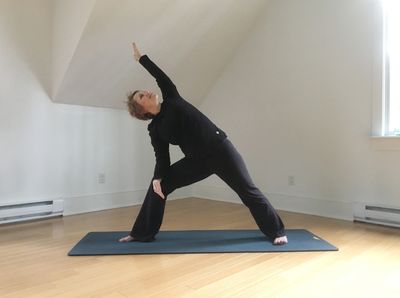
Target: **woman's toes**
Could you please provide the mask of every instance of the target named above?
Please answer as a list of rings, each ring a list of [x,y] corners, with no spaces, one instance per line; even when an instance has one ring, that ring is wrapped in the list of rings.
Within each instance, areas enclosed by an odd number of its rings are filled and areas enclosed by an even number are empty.
[[[283,237],[278,237],[274,240],[273,244],[276,245],[282,245],[288,243],[287,237],[285,236],[281,236]]]
[[[122,238],[119,239],[119,242],[129,242],[134,240],[135,239],[131,236],[129,235],[127,236],[126,236]]]

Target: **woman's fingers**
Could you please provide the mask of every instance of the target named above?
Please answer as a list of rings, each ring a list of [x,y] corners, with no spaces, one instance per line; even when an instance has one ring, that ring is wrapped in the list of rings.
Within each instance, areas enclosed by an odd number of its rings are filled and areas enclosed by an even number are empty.
[[[135,60],[139,60],[139,59],[141,55],[137,47],[135,42],[132,43],[134,54],[134,56]]]
[[[163,199],[165,199],[165,197],[161,190],[162,189],[158,189],[154,191]]]
[[[160,185],[158,182],[157,190],[157,194],[159,194],[161,198],[162,197],[164,200],[165,198],[165,197],[163,193],[162,194],[162,190]]]
[[[164,199],[165,199],[165,197],[163,193],[162,192],[161,185],[159,181],[160,180],[153,180],[153,188],[154,192],[158,194],[158,195]]]
[[[158,191],[157,193],[162,199],[166,199],[165,198],[164,194],[160,191]]]

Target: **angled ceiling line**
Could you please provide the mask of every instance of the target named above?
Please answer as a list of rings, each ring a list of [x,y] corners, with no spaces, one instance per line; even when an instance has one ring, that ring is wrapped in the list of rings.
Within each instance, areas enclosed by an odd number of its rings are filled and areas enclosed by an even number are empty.
[[[53,70],[52,95],[53,101],[57,96],[58,92],[64,80],[66,73],[67,73],[75,54],[81,40],[84,35],[85,30],[93,13],[97,0],[86,0],[87,4],[87,12],[84,18],[84,21],[80,28],[78,35],[78,38],[75,39],[74,43],[69,50],[69,57],[64,61],[62,69],[57,70],[54,68],[60,65],[55,66],[56,62],[61,62],[56,59],[61,59],[61,55],[60,51],[55,50],[55,36],[64,32],[56,32],[59,27],[57,27],[57,22],[56,18],[58,14],[58,9],[60,9],[60,5],[67,3],[62,0],[58,0],[54,5],[53,34],[52,58]],[[81,9],[82,0],[77,1],[76,8]],[[68,4],[71,5],[72,1],[70,0]],[[71,14],[71,12],[68,13]]]

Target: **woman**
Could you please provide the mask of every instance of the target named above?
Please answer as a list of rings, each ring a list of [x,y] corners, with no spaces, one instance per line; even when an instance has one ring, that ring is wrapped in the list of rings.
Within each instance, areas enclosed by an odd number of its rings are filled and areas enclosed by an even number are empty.
[[[133,43],[134,57],[156,80],[162,94],[163,102],[159,102],[157,94],[147,91],[137,90],[129,95],[127,103],[129,111],[132,116],[142,120],[152,120],[148,126],[148,130],[155,153],[156,163],[153,178],[146,195],[145,199],[131,232],[128,236],[119,239],[120,242],[139,241],[153,241],[159,230],[162,222],[164,212],[166,196],[178,188],[200,181],[213,174],[217,175],[235,191],[250,211],[261,231],[277,246],[288,242],[282,221],[272,206],[258,188],[254,185],[241,156],[227,137],[224,131],[219,128],[203,114],[180,96],[175,85],[166,74],[145,55],[141,55],[135,43]],[[180,146],[185,157],[170,166],[169,143]]]

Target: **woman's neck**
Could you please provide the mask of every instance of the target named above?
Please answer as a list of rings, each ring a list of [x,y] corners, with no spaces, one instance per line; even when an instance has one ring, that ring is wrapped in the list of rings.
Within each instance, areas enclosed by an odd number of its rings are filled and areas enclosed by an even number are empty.
[[[158,104],[154,106],[153,107],[149,112],[154,115],[157,115],[161,110],[161,104],[159,101]]]

